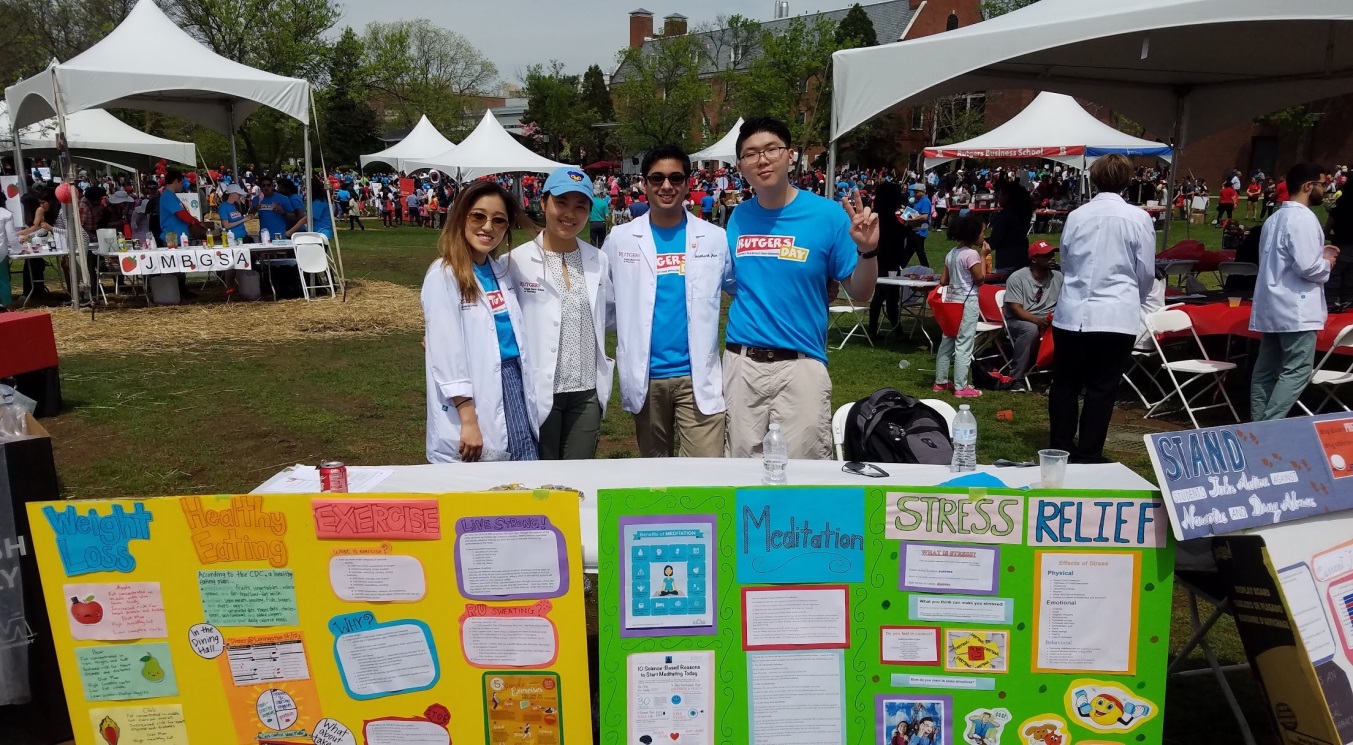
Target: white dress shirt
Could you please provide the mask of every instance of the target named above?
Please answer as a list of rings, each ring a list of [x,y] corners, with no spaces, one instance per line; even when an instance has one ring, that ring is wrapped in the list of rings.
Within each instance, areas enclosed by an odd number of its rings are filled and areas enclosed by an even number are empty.
[[[6,208],[0,206],[0,262],[4,262],[10,253],[18,250],[20,242],[14,222],[14,215]]]
[[[1322,330],[1328,318],[1323,286],[1332,273],[1330,263],[1323,257],[1324,233],[1318,218],[1306,205],[1290,201],[1283,203],[1274,215],[1262,226],[1259,267],[1249,327],[1251,331],[1266,333],[1284,333]]]
[[[1052,325],[1065,330],[1087,332],[1106,332],[1136,335],[1142,330],[1141,307],[1150,293],[1155,273],[1156,234],[1152,220],[1143,209],[1127,204],[1119,194],[1101,193],[1068,215],[1063,232],[1060,261],[1064,282]]]

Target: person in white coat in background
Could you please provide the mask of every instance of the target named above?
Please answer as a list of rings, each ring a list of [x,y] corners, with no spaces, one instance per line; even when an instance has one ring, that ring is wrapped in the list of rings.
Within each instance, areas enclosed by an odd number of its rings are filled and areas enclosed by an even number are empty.
[[[1311,207],[1324,201],[1327,169],[1311,162],[1294,165],[1286,177],[1289,198],[1264,225],[1261,236],[1260,259],[1249,329],[1261,334],[1251,379],[1251,418],[1253,422],[1285,418],[1311,380],[1318,333],[1325,327],[1328,312],[1324,291],[1340,249],[1326,244],[1323,227]]]
[[[538,459],[537,438],[539,423],[531,379],[530,350],[522,343],[524,324],[505,259],[491,256],[505,240],[518,217],[518,204],[503,188],[492,182],[477,182],[466,189],[456,201],[439,239],[440,257],[430,266],[421,292],[426,328],[427,458],[432,463]]]
[[[689,192],[690,158],[678,145],[658,145],[644,156],[641,166],[650,212],[612,231],[604,245],[615,290],[618,365],[623,407],[634,416],[640,457],[672,457],[675,445],[685,457],[723,457],[726,412],[718,344],[722,289],[732,280],[730,255],[724,230],[687,212],[683,206]]]
[[[531,368],[528,377],[534,382],[536,414],[541,423],[539,449],[541,460],[588,459],[596,456],[601,423],[612,388],[613,362],[604,351],[608,308],[614,299],[606,255],[577,236],[588,227],[592,201],[592,182],[579,169],[566,167],[555,170],[544,183],[541,200],[547,226],[535,239],[512,250],[509,267],[525,323],[524,335]]]

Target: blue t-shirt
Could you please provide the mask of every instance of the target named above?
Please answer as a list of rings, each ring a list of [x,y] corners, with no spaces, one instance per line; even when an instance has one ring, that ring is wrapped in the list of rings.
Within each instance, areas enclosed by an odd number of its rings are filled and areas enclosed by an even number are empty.
[[[664,228],[654,225],[652,231],[657,251],[656,262],[657,286],[653,316],[650,356],[650,379],[666,379],[691,375],[691,369],[686,296],[685,259],[685,247],[686,223],[684,217],[682,224],[674,228]]]
[[[331,240],[334,240],[334,229],[331,208],[327,201],[323,197],[312,200],[312,216],[314,232],[318,232],[323,234]]]
[[[335,194],[341,205],[345,205],[351,196],[350,192],[346,189],[341,189]]]
[[[731,306],[726,331],[727,342],[762,348],[795,350],[826,364],[825,345],[828,320],[826,289],[828,279],[843,280],[852,274],[858,262],[857,246],[850,235],[850,219],[839,204],[806,191],[799,191],[786,207],[776,210],[763,209],[756,199],[743,203],[731,215],[727,233],[738,289]]]
[[[915,233],[923,238],[928,237],[930,216],[933,210],[932,202],[928,196],[922,196],[916,200],[913,208],[922,215],[925,221],[921,226],[915,229]]]
[[[487,298],[494,317],[496,331],[499,343],[500,359],[504,361],[518,358],[520,353],[513,329],[508,306],[493,271],[493,267],[488,261],[483,264],[474,263],[474,271]]]
[[[609,200],[602,197],[593,197],[593,202],[590,217],[590,222],[605,222],[609,213]]]
[[[701,199],[701,210],[705,213],[712,213],[715,202],[714,196],[707,194]]]
[[[291,212],[304,213],[305,209],[305,202],[304,198],[299,193],[288,196],[291,204]]]
[[[275,191],[272,195],[265,197],[261,195],[253,200],[253,204],[259,219],[260,232],[265,229],[270,232],[270,237],[284,238],[286,231],[291,227],[285,214],[293,211],[291,199],[287,196]],[[270,207],[275,204],[281,206],[283,212],[276,212]]]
[[[241,216],[240,210],[235,205],[228,202],[222,202],[217,209],[219,215],[223,223],[230,221],[238,220]],[[244,224],[242,222],[226,230],[237,239],[243,241],[247,234]]]
[[[649,206],[646,202],[636,201],[630,205],[630,210],[632,219],[636,219],[649,212]]]
[[[188,224],[175,214],[179,211],[186,209],[177,194],[166,189],[161,190],[159,200],[161,233],[160,238],[167,244],[167,235],[172,234],[178,236],[188,232]]]

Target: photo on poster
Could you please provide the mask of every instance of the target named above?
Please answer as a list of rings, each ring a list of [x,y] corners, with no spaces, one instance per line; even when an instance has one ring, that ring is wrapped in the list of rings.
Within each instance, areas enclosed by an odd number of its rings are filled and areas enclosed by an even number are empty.
[[[952,696],[938,696],[926,694],[889,693],[876,695],[877,744],[882,745],[954,745],[950,728],[953,705]]]
[[[1009,647],[1009,632],[1004,630],[989,630],[946,628],[944,632],[945,636],[945,660],[944,669],[949,672],[1008,673],[1009,669],[1008,651]]]
[[[687,516],[626,517],[620,518],[620,547],[619,554],[623,602],[620,607],[622,637],[647,636],[681,636],[714,634],[717,630],[717,616],[712,601],[716,596],[716,580],[713,572],[716,530],[714,515],[691,515]]]
[[[961,745],[1000,745],[1002,735],[1006,726],[1010,723],[1012,716],[1008,710],[1003,708],[979,709],[969,712],[962,720],[965,727]]]
[[[693,652],[662,652],[629,654],[628,659],[628,699],[627,703],[629,743],[659,743],[669,740],[684,745],[714,745],[715,680],[714,676],[715,654],[712,650]]]
[[[932,626],[882,626],[880,630],[880,660],[883,664],[937,666],[941,665],[941,628]]]
[[[483,691],[485,731],[485,742],[518,745],[557,745],[562,742],[563,713],[559,675],[548,672],[535,673],[498,671],[485,673],[483,677]]]

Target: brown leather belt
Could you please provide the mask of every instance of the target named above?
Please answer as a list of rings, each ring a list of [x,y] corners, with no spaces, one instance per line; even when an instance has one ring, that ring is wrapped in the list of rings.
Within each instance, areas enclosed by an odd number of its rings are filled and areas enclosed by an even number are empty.
[[[756,347],[748,347],[735,343],[727,343],[726,348],[730,353],[742,355],[755,362],[768,363],[796,360],[807,357],[803,353],[793,350],[760,348]]]

